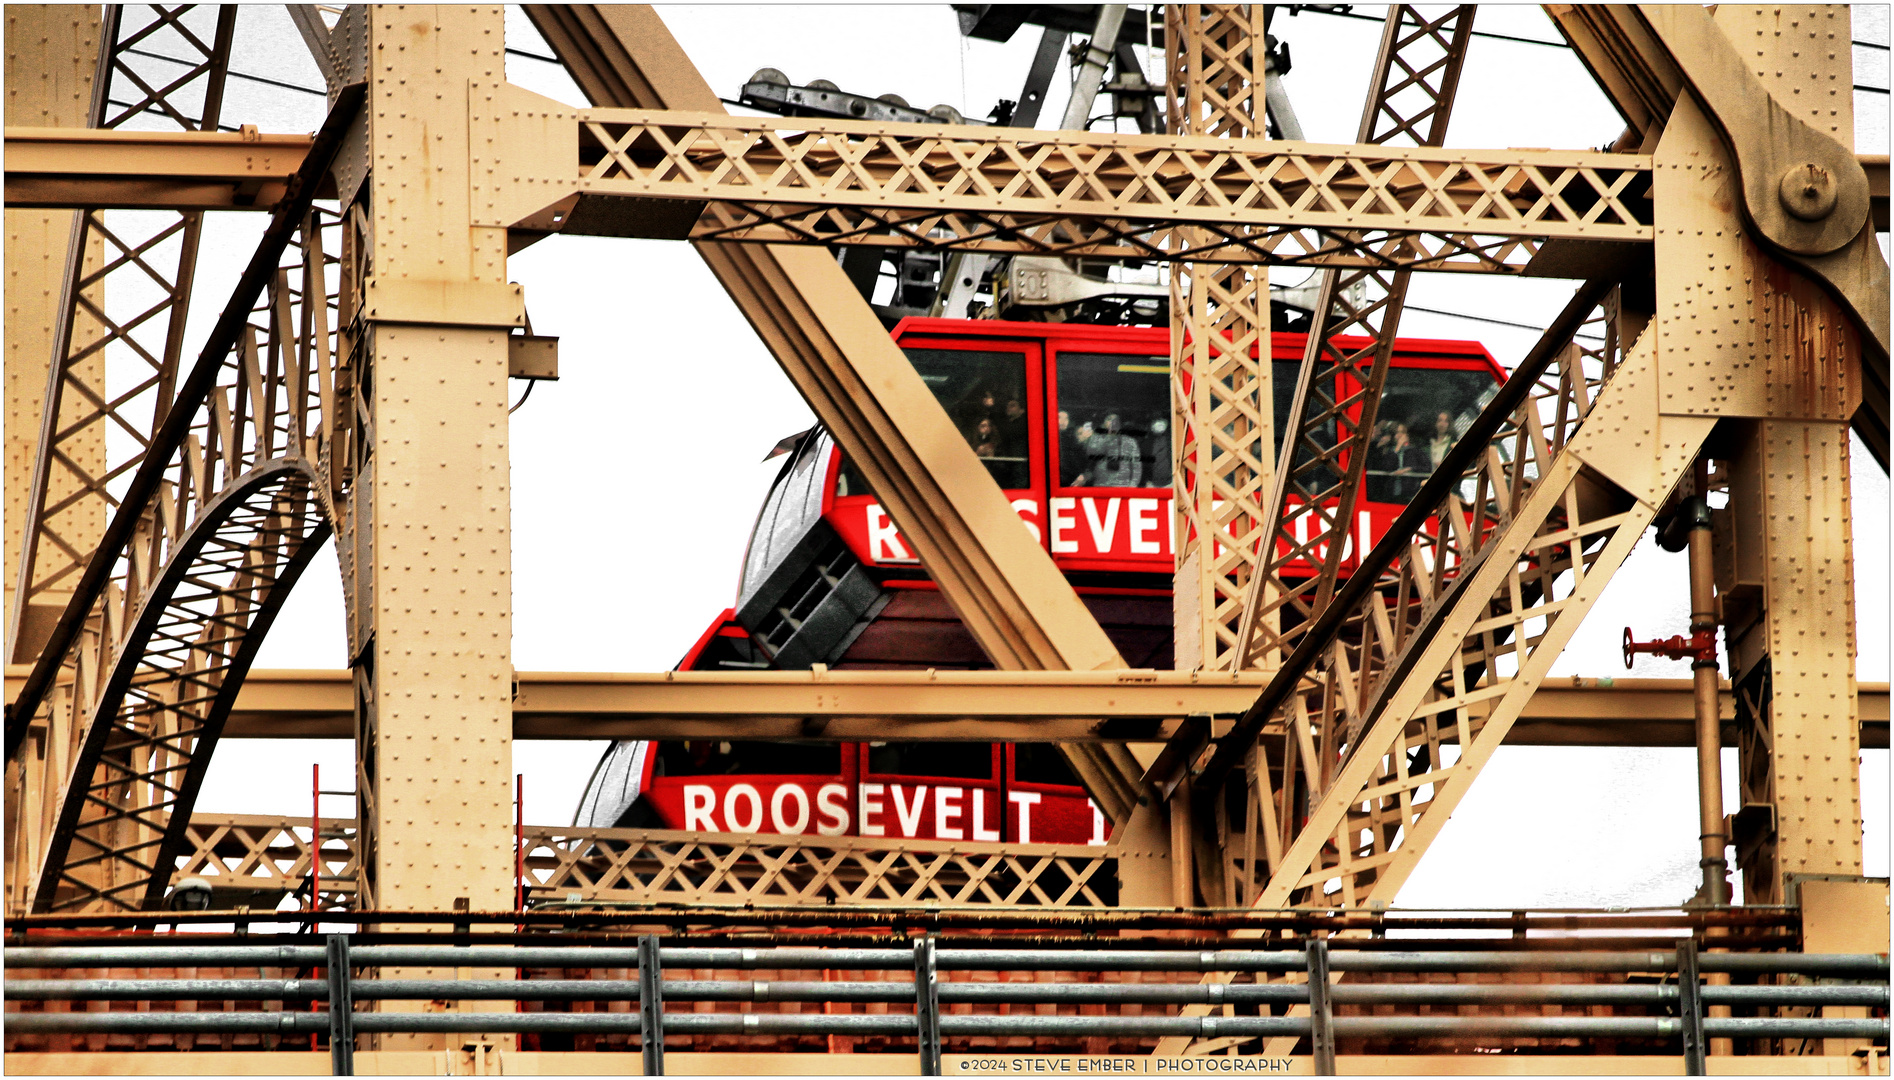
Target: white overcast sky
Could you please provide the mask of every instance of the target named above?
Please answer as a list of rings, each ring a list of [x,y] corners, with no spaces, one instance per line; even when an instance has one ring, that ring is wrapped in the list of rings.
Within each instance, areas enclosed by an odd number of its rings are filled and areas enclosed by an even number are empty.
[[[541,386],[512,420],[515,667],[524,670],[668,670],[733,595],[748,527],[775,468],[759,461],[773,442],[812,423],[812,413],[694,253],[681,243],[555,236],[510,259],[538,332],[561,336],[561,381]],[[1523,748],[1501,749],[1399,898],[1403,906],[1588,906],[1680,903],[1697,882],[1693,751]],[[963,39],[947,6],[704,6],[663,6],[662,17],[715,90],[731,99],[756,68],[778,67],[800,84],[823,77],[854,93],[898,93],[916,106],[950,103],[970,117],[984,117],[999,98],[1017,98],[1038,34],[1029,27],[1004,44]],[[1623,124],[1567,49],[1475,38],[1448,139],[1463,147],[1596,147],[1614,140]],[[1310,140],[1351,142],[1380,29],[1374,23],[1307,14],[1275,22],[1295,57],[1286,84]],[[1646,544],[1616,577],[1553,675],[1622,676],[1617,639],[1627,624],[1646,637],[1683,631],[1687,618],[1683,560]],[[306,814],[309,763],[340,779],[353,771],[347,742],[229,740],[221,746],[198,806],[205,811]],[[1853,475],[1860,678],[1888,679],[1888,479],[1857,446]],[[345,664],[341,594],[334,556],[326,553],[311,567],[264,647],[258,667],[335,668]],[[1571,283],[1419,274],[1410,304],[1543,326],[1570,295]],[[567,823],[602,743],[518,743],[515,754],[532,822]],[[241,9],[233,69],[315,87],[321,82],[282,8],[258,5]],[[260,218],[212,215],[193,319],[206,328],[261,229]],[[231,85],[224,120],[274,131],[310,131],[321,121],[321,99],[239,81]],[[1477,338],[1510,367],[1537,337],[1531,332],[1410,311],[1402,330],[1414,336]],[[1870,873],[1887,874],[1887,752],[1865,754],[1863,793]],[[1558,36],[1538,7],[1482,5],[1475,29],[1548,41]],[[575,105],[586,104],[559,67],[512,55],[507,76],[521,86]],[[1887,153],[1887,95],[1858,92],[1858,151]],[[1887,86],[1887,52],[1856,48],[1856,83]],[[1886,7],[1856,7],[1856,39],[1888,42]],[[548,52],[519,10],[508,8],[509,46]],[[1644,660],[1632,675],[1686,678],[1684,664]],[[1067,95],[1060,84],[1043,107],[1042,123],[1057,122]]]

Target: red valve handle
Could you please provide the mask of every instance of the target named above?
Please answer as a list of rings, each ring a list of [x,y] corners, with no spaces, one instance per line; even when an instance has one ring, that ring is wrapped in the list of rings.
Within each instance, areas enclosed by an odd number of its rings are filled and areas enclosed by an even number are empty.
[[[1696,664],[1713,665],[1717,664],[1716,639],[1714,629],[1697,630],[1688,637],[1680,635],[1643,642],[1635,641],[1628,626],[1624,631],[1622,653],[1627,670],[1632,667],[1635,653],[1647,653],[1673,659],[1690,659]]]

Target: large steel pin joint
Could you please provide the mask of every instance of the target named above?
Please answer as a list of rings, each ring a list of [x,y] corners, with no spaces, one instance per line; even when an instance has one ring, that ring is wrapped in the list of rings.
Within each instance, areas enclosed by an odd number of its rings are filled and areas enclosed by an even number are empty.
[[[1789,167],[1782,176],[1778,188],[1778,198],[1785,210],[1799,220],[1814,222],[1827,217],[1835,209],[1838,199],[1837,181],[1829,170],[1814,162],[1805,162]]]

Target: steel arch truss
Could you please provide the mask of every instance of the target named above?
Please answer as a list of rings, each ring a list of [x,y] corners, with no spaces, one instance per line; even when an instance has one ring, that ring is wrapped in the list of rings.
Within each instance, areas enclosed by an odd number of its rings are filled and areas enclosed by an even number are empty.
[[[33,910],[150,906],[161,899],[184,847],[190,808],[241,680],[289,588],[331,531],[329,443],[338,421],[332,308],[340,274],[322,239],[339,224],[334,214],[311,208],[190,421],[189,431],[165,452],[162,481],[139,513],[138,525],[38,707],[34,729],[41,747],[24,767],[45,769],[43,790],[57,795],[22,817],[22,843],[47,838],[30,863],[38,867]]]
[[[72,783],[64,793],[34,899],[35,911],[154,906],[164,895],[198,787],[246,671],[291,586],[330,532],[314,496],[314,471],[299,457],[267,460],[228,482],[218,496],[200,508],[115,649],[109,671],[81,659],[79,685],[100,687],[72,752]],[[118,613],[108,597],[107,624]]]
[[[8,639],[15,661],[28,660],[92,552],[106,515],[118,505],[114,489],[140,462],[169,407],[178,377],[203,213],[158,211],[130,213],[83,209],[75,215],[35,463],[25,516],[24,539]],[[147,8],[107,5],[101,32],[104,40],[89,121],[96,128],[157,125],[187,131],[217,131],[237,10],[235,6],[152,5]],[[128,381],[116,363],[109,390],[106,377],[107,358],[136,358],[136,376]],[[152,61],[169,56],[175,67],[154,68]],[[133,26],[142,10],[150,19]]]

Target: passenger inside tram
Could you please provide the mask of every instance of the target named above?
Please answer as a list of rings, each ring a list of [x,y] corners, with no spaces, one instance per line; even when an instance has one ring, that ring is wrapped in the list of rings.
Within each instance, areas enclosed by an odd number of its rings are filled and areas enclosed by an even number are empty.
[[[1396,367],[1389,370],[1366,466],[1366,495],[1370,500],[1400,504],[1409,502],[1496,391],[1491,375],[1481,371]]]

